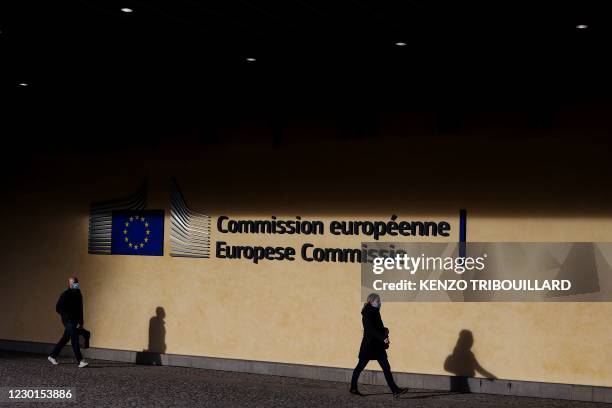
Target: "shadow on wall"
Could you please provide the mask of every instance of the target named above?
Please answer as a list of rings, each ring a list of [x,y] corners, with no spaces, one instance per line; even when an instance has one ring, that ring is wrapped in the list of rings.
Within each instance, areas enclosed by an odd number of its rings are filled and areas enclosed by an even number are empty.
[[[166,350],[165,337],[166,337],[165,320],[166,314],[164,308],[159,305],[156,309],[155,316],[152,316],[149,322],[149,333],[148,348],[142,351],[137,353],[136,360],[136,364],[158,365],[162,365],[161,358],[161,354],[164,354]]]
[[[474,342],[472,331],[464,329],[460,331],[457,342],[451,355],[447,356],[443,366],[445,370],[455,375],[454,377],[451,377],[451,391],[465,393],[470,393],[468,378],[475,376],[476,372],[490,380],[496,379],[497,377],[483,368],[479,363],[471,349]]]

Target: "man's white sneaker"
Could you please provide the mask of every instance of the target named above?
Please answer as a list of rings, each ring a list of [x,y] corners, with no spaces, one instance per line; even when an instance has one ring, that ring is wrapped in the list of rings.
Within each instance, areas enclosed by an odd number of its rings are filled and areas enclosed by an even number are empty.
[[[89,363],[84,360],[82,360],[79,364],[79,366],[77,367],[81,368],[86,367]]]
[[[58,365],[58,363],[56,359],[50,356],[48,356],[48,361],[52,363],[54,365]]]

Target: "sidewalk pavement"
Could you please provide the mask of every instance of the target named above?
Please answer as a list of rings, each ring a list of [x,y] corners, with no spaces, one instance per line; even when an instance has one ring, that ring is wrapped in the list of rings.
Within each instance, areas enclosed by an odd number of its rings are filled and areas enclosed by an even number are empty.
[[[386,387],[361,385],[360,390],[368,396],[363,397],[355,396],[348,393],[349,384],[345,383],[188,368],[163,366],[150,366],[90,359],[90,367],[79,369],[73,359],[59,357],[57,366],[51,365],[44,355],[0,351],[0,387],[70,387],[75,389],[77,403],[57,402],[44,403],[40,402],[0,402],[1,407],[60,407],[66,405],[84,407],[293,407],[451,407],[515,407],[520,408],[539,407],[576,408],[605,407],[609,404],[481,394],[463,394],[440,391],[410,389],[408,393],[397,399],[393,398]]]

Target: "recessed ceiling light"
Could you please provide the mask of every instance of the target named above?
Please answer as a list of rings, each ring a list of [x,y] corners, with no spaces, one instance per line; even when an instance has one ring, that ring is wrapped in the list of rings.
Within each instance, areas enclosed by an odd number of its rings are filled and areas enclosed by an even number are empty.
[[[396,42],[395,45],[398,46],[405,46],[408,45],[404,42]]]
[[[257,60],[254,58],[250,57],[245,59],[249,62],[254,62]]]
[[[28,83],[21,82],[23,83],[19,83],[19,86],[24,87],[28,86]]]
[[[584,24],[583,24],[576,25],[576,28],[579,29],[587,29],[588,27],[589,26]]]
[[[125,13],[129,13],[133,12],[133,9],[129,8],[121,8],[121,11]]]

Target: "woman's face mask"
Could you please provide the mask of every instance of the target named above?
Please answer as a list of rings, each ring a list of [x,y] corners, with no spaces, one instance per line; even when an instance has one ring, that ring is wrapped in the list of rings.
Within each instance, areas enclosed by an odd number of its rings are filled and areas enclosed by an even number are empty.
[[[380,309],[382,305],[382,304],[379,300],[375,300],[371,302],[371,305],[375,308]]]
[[[80,288],[79,283],[73,283],[69,286],[73,289],[78,289]]]

